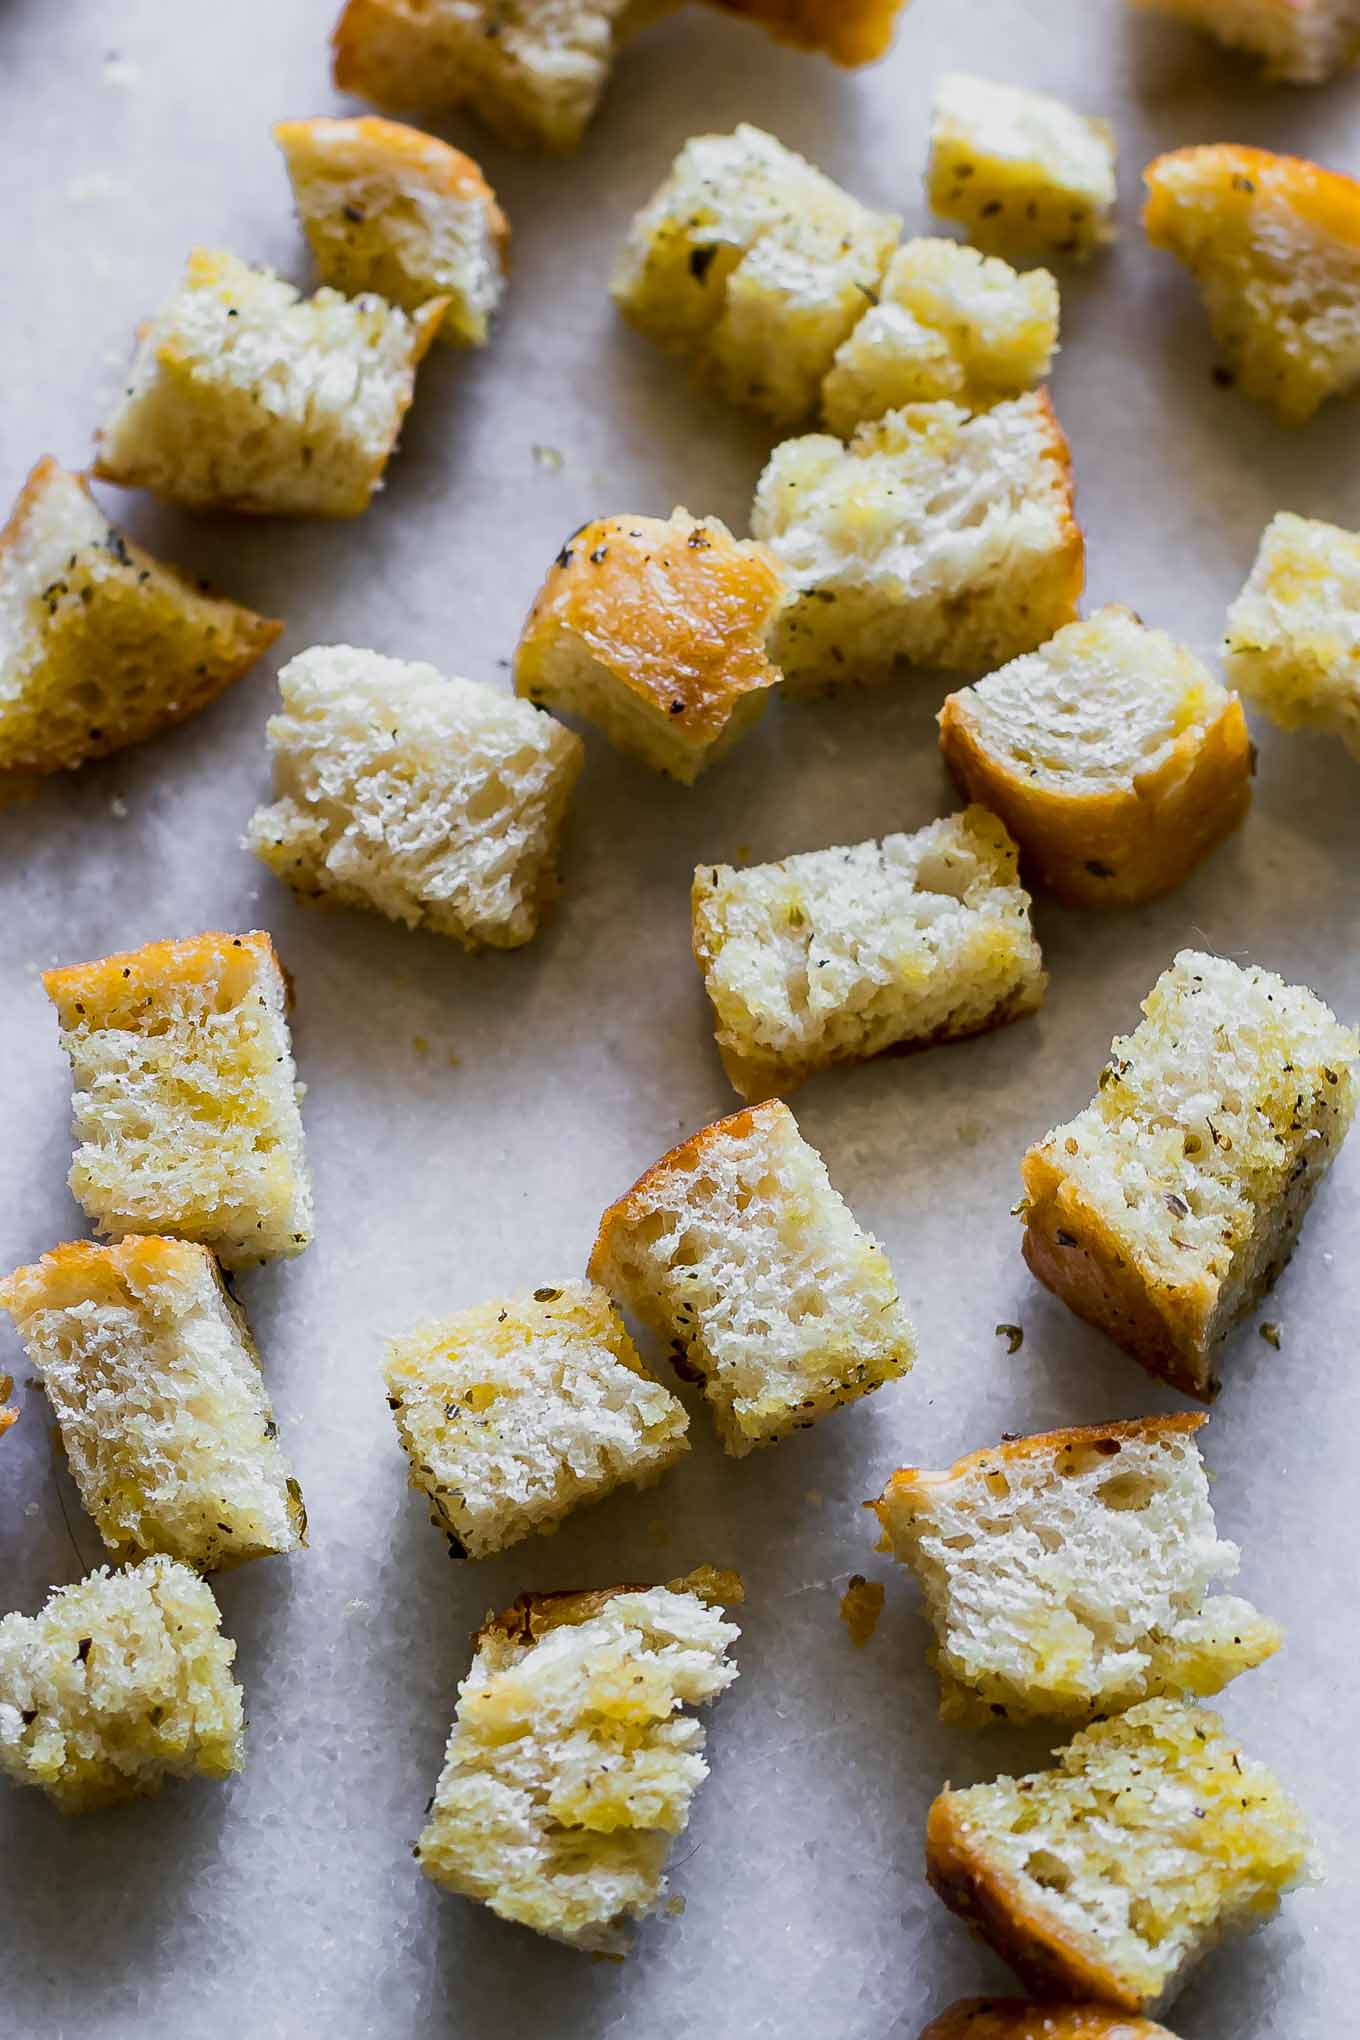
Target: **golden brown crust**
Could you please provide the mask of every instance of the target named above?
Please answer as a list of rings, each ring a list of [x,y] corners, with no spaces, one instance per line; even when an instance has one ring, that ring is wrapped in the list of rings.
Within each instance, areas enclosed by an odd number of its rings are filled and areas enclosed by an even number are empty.
[[[649,1193],[665,1184],[669,1178],[690,1173],[702,1166],[709,1147],[725,1139],[745,1140],[759,1126],[787,1110],[774,1100],[742,1109],[703,1128],[653,1163],[624,1195],[617,1199],[603,1214],[587,1268],[589,1278],[601,1283],[615,1232],[645,1216],[651,1207]]]
[[[891,45],[895,25],[907,0],[708,0],[719,9],[759,22],[774,38],[800,48],[823,53],[842,66],[855,67],[870,63],[886,54]]]
[[[965,1455],[941,1472],[911,1467],[898,1469],[887,1482],[878,1501],[870,1505],[885,1523],[890,1503],[928,1503],[932,1489],[970,1478],[974,1474],[1010,1462],[1067,1455],[1078,1460],[1088,1455],[1115,1458],[1126,1441],[1138,1443],[1194,1435],[1209,1419],[1201,1413],[1180,1413],[1117,1421],[1103,1425],[1066,1427],[1043,1433],[1004,1439],[1000,1444]]]
[[[556,1627],[578,1625],[591,1619],[620,1594],[653,1592],[657,1582],[625,1582],[606,1588],[523,1593],[506,1609],[488,1618],[472,1636],[476,1649],[491,1641],[531,1646]],[[744,1584],[735,1572],[704,1566],[685,1576],[661,1583],[670,1593],[690,1593],[712,1606],[727,1607],[740,1605],[744,1598]]]
[[[321,117],[277,122],[272,135],[290,162],[295,153],[304,157],[317,150],[316,161],[325,162],[324,144],[342,141],[350,146],[353,160],[349,166],[353,174],[385,172],[399,178],[420,179],[436,191],[452,199],[478,201],[484,209],[491,238],[504,268],[510,235],[509,223],[479,164],[466,153],[433,136],[401,122],[373,115],[349,118]]]
[[[975,1998],[959,2001],[945,2010],[921,2035],[919,2040],[1175,2040],[1164,2027],[1098,2004],[1061,2006],[1039,2004],[1018,1999]]]
[[[8,1399],[13,1389],[13,1378],[7,1375],[0,1375],[0,1437],[18,1421],[19,1413],[17,1409],[8,1406]]]
[[[131,1275],[148,1281],[164,1277],[177,1264],[192,1258],[207,1263],[216,1275],[216,1263],[209,1249],[199,1244],[169,1237],[133,1234],[106,1246],[86,1239],[62,1243],[45,1253],[36,1263],[21,1267],[0,1282],[0,1309],[13,1310],[26,1304],[63,1308],[121,1287]]]
[[[1223,143],[1191,146],[1163,154],[1149,164],[1143,174],[1148,193],[1142,220],[1151,244],[1178,253],[1175,223],[1179,203],[1173,187],[1175,170],[1182,167],[1206,168],[1223,183],[1225,203],[1248,212],[1265,185],[1273,196],[1284,196],[1294,211],[1322,233],[1360,249],[1360,181],[1343,173],[1329,170],[1310,160],[1249,146]]]
[[[192,984],[218,979],[229,1006],[237,1001],[262,966],[279,965],[270,936],[260,930],[241,935],[212,931],[188,939],[152,942],[139,949],[80,964],[49,970],[43,974],[43,987],[56,1007],[64,1032],[90,1021],[100,1026],[136,1025],[138,1013],[169,984]]]

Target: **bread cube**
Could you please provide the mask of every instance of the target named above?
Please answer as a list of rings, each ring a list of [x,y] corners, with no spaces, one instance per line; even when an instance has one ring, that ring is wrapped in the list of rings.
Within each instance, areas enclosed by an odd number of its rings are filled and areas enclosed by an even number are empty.
[[[384,1371],[390,1407],[411,1466],[411,1486],[429,1497],[432,1520],[466,1557],[483,1558],[535,1533],[554,1530],[578,1504],[599,1499],[624,1483],[647,1486],[687,1449],[688,1416],[682,1404],[646,1371],[618,1314],[602,1290],[585,1282],[569,1282],[472,1308],[388,1341]]]
[[[102,1234],[169,1234],[206,1244],[229,1269],[301,1251],[311,1238],[311,1193],[304,1155],[298,1086],[285,1013],[286,981],[267,933],[207,933],[44,973],[43,984],[56,1009],[73,1074],[76,1151],[69,1179],[71,1190]]]
[[[526,619],[514,659],[516,692],[532,701],[594,721],[617,747],[687,786],[758,720],[780,675],[767,656],[764,643],[784,592],[784,578],[773,555],[761,544],[737,540],[718,519],[696,520],[679,507],[668,520],[629,516],[596,520],[572,536],[551,567]]]
[[[603,1215],[588,1272],[670,1346],[678,1370],[701,1379],[725,1448],[737,1458],[804,1427],[907,1372],[915,1359],[914,1337],[882,1245],[862,1231],[830,1182],[821,1156],[803,1139],[787,1106],[770,1101],[708,1126],[656,1163]]]
[[[665,181],[634,220],[610,283],[613,297],[629,323],[671,352],[690,356],[733,400],[751,406],[785,427],[797,425],[812,415],[837,349],[872,302],[901,227],[897,216],[873,213],[772,135],[744,123],[731,134],[699,135],[685,144]]]
[[[1047,982],[1030,921],[1028,896],[1017,882],[1015,845],[994,817],[976,807],[909,834],[798,855],[746,870],[701,865],[692,889],[693,946],[715,1014],[718,1047],[733,1087],[749,1100],[787,1092],[822,1068],[977,1035],[1035,1011]]]
[[[1215,1713],[1169,1700],[1152,1700],[1076,1734],[1053,1769],[940,1794],[931,1807],[927,1831],[927,1872],[944,1903],[974,1924],[1037,1996],[1091,1999],[1134,2013],[1157,2013],[1172,2000],[1194,1964],[1220,1939],[1263,1923],[1277,1911],[1284,1892],[1315,1877],[1303,1817],[1268,1770],[1235,1748]]]
[[[840,346],[822,387],[822,411],[829,430],[848,438],[856,426],[912,402],[951,400],[974,412],[1031,389],[1047,376],[1057,345],[1060,307],[1056,280],[1043,268],[1021,274],[999,259],[952,240],[923,238],[907,242],[893,254],[878,290],[878,302],[864,314]]]
[[[1355,1109],[1358,1038],[1311,992],[1259,968],[1184,949],[1152,989],[1134,1034],[1115,1040],[1092,1104],[1030,1149],[1023,1159],[1024,1254],[1033,1273],[1074,1311],[1184,1393],[1210,1402],[1222,1385],[1215,1372],[1217,1348],[1271,1286],[1293,1250],[1304,1215],[1346,1132]]]
[[[1132,0],[1146,10],[1168,15],[1206,32],[1228,48],[1242,50],[1262,60],[1266,80],[1300,84],[1320,83],[1352,65],[1360,45],[1360,13],[1355,0]]]
[[[963,794],[997,813],[1018,842],[1026,875],[1073,907],[1120,908],[1146,902],[1177,886],[1241,822],[1250,803],[1253,752],[1240,702],[1223,688],[1192,652],[1123,607],[1109,606],[1058,631],[1048,644],[946,698],[938,717],[943,758]]]
[[[286,1552],[305,1542],[306,1519],[297,1482],[288,1473],[256,1353],[243,1314],[225,1288],[212,1255],[201,1246],[170,1239],[132,1236],[109,1248],[78,1241],[63,1245],[0,1282],[0,1307],[10,1312],[53,1409],[71,1473],[108,1549],[119,1559],[161,1552],[203,1570],[223,1568],[263,1554]]]
[[[778,41],[826,55],[842,66],[856,67],[873,62],[888,53],[897,19],[907,0],[707,0],[710,5],[760,24]]]
[[[210,1587],[183,1563],[159,1555],[122,1571],[98,1570],[76,1584],[54,1590],[42,1611],[31,1618],[15,1612],[0,1618],[0,1771],[17,1783],[42,1787],[66,1814],[88,1811],[157,1793],[168,1776],[224,1779],[243,1767],[242,1692],[230,1673],[237,1645],[220,1634],[220,1612]]]
[[[230,253],[198,249],[191,255],[183,284],[141,331],[125,391],[98,435],[95,476],[188,505],[280,516],[354,516],[366,509],[380,481],[414,392],[416,368],[439,329],[447,308],[443,297],[432,298],[413,318],[373,294],[351,299],[325,287],[307,299],[268,269],[251,267]]]
[[[1266,528],[1249,579],[1228,613],[1224,660],[1227,675],[1253,705],[1283,729],[1313,727],[1336,735],[1360,761],[1360,535],[1317,520],[1280,512]]]
[[[658,1910],[667,1888],[665,1865],[708,1769],[702,1754],[706,1731],[690,1710],[716,1699],[738,1676],[727,1649],[740,1632],[722,1610],[743,1597],[739,1578],[707,1568],[666,1585],[523,1596],[477,1634],[473,1664],[463,1683],[430,1818],[415,1852],[421,1867],[437,1884],[487,1905],[496,1914],[580,1950],[621,1956],[629,1949],[632,1922]]]
[[[1148,196],[1143,218],[1149,241],[1181,261],[1198,283],[1226,375],[1248,395],[1271,405],[1286,424],[1302,424],[1329,396],[1351,393],[1360,381],[1360,182],[1307,161],[1254,148],[1223,144],[1182,149],[1156,159],[1144,173]]]
[[[8,1405],[8,1399],[13,1390],[13,1378],[8,1375],[0,1375],[0,1439],[18,1421],[19,1411]]]
[[[1017,1999],[976,1998],[955,2002],[920,2035],[920,2040],[1176,2040],[1164,2026],[1096,2004],[1066,2005],[1028,2002]]]
[[[1047,95],[953,73],[941,79],[934,98],[927,180],[929,203],[936,214],[962,224],[970,240],[981,249],[999,255],[1045,253],[1084,258],[1115,238],[1112,217],[1116,199],[1114,130],[1107,120],[1086,117]]]
[[[912,404],[858,429],[847,447],[827,434],[789,440],[776,447],[759,481],[752,517],[754,534],[766,541],[785,572],[791,590],[770,637],[770,653],[794,692],[887,679],[898,659],[953,669],[983,668],[1030,650],[1074,618],[1084,576],[1084,539],[1074,519],[1070,455],[1046,392],[1038,392],[972,417],[954,403]]]
[[[342,645],[310,648],[292,659],[279,675],[283,711],[266,725],[274,766],[276,799],[252,816],[244,843],[301,896],[374,909],[412,928],[425,927],[471,948],[522,946],[537,932],[541,912],[557,896],[557,843],[584,755],[582,741],[548,716],[477,682],[442,675],[433,667]]]

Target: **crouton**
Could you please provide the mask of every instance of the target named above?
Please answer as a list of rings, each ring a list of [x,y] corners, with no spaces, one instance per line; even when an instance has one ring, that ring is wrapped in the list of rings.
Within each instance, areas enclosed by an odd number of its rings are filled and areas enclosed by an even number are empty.
[[[19,1420],[19,1410],[8,1406],[8,1399],[13,1390],[13,1378],[8,1375],[0,1375],[0,1438]]]
[[[1017,1999],[972,1999],[956,2001],[920,2035],[920,2040],[1176,2040],[1164,2026],[1099,2005],[1060,2005],[1032,2003]]]
[[[888,53],[898,17],[908,0],[707,0],[710,5],[760,24],[778,41],[829,56],[835,62],[848,68],[870,64]]]
[[[1217,1394],[1216,1351],[1237,1322],[1260,1301],[1288,1259],[1312,1196],[1345,1136],[1355,1108],[1358,1040],[1313,993],[1260,969],[1186,949],[1160,978],[1142,1007],[1145,1017],[1131,1036],[1115,1039],[1092,1104],[1029,1150],[1022,1163],[1025,1257],[1033,1273],[1074,1311],[1175,1387],[1206,1402]]]
[[[1250,577],[1228,614],[1224,658],[1227,675],[1253,705],[1283,729],[1312,726],[1339,736],[1352,755],[1360,761],[1360,535],[1317,520],[1280,512],[1266,527]]]
[[[934,98],[927,180],[929,203],[937,215],[961,223],[975,246],[997,255],[1045,253],[1083,258],[1115,239],[1112,218],[1116,198],[1114,130],[1107,120],[1085,117],[1049,96],[953,73],[941,79]]]
[[[1360,8],[1355,0],[1132,0],[1137,7],[1174,17],[1214,37],[1219,43],[1261,59],[1267,80],[1299,84],[1321,83],[1349,66],[1360,49]]]

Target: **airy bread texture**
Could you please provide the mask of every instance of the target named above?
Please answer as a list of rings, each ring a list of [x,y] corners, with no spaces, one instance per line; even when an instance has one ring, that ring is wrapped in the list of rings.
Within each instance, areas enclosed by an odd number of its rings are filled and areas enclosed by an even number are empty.
[[[1084,577],[1084,544],[1074,517],[1070,453],[1046,392],[1039,391],[973,417],[953,403],[912,404],[858,429],[847,447],[829,434],[796,438],[776,447],[759,481],[752,517],[754,534],[767,542],[789,578],[790,592],[772,633],[770,651],[794,691],[888,678],[897,659],[955,669],[985,668],[1033,649],[1074,617]]]
[[[1266,527],[1250,577],[1228,614],[1224,659],[1228,676],[1254,706],[1285,730],[1308,725],[1337,735],[1360,761],[1360,535],[1317,520],[1280,512]]]
[[[976,807],[908,834],[800,855],[745,870],[701,865],[692,888],[693,945],[715,1013],[718,1046],[729,1079],[743,1096],[752,1101],[790,1090],[820,1069],[897,1050],[919,1049],[986,1031],[1037,1010],[1047,982],[1030,921],[1029,898],[1016,881],[1016,847],[995,818]]]
[[[700,1377],[726,1450],[735,1457],[792,1433],[908,1371],[915,1358],[914,1337],[882,1246],[860,1229],[785,1105],[771,1101],[709,1125],[659,1161],[603,1215],[588,1272],[669,1345],[678,1370]]]
[[[960,2000],[940,2015],[921,2035],[919,2040],[1176,2040],[1164,2026],[1099,2005],[1054,2006],[1013,1999],[976,1999]]]
[[[363,512],[378,485],[414,392],[416,368],[439,329],[447,308],[444,298],[433,298],[413,317],[371,294],[352,299],[325,287],[307,299],[268,269],[251,267],[229,252],[198,249],[191,254],[183,284],[141,331],[125,391],[98,435],[95,476],[126,486],[141,486],[178,503],[271,515],[347,517]]]
[[[297,209],[323,282],[349,295],[372,292],[416,316],[437,295],[447,299],[438,337],[455,345],[484,346],[505,285],[509,225],[475,160],[420,130],[381,118],[350,119],[318,118],[280,123],[273,134],[284,155]]]
[[[1157,2013],[1172,2000],[1194,1965],[1223,1937],[1262,1924],[1277,1911],[1283,1893],[1316,1877],[1303,1818],[1268,1770],[1233,1747],[1215,1713],[1176,1702],[1154,1699],[1077,1734],[1051,1770],[940,1794],[931,1807],[927,1831],[927,1872],[936,1891],[952,1909],[975,1925],[1037,1996],[1097,2001],[1135,2013]]]
[[[689,356],[735,401],[754,407],[784,427],[798,425],[812,415],[839,346],[872,301],[901,228],[898,217],[868,210],[800,156],[760,129],[743,123],[732,133],[699,135],[686,142],[665,181],[634,220],[610,283],[613,297],[630,324],[672,352]]]
[[[301,896],[372,908],[410,927],[423,926],[473,948],[520,946],[536,933],[541,912],[558,892],[557,855],[561,828],[585,751],[580,739],[545,714],[479,683],[441,675],[434,667],[341,645],[311,648],[292,659],[278,677],[284,713],[269,719],[267,736],[274,763],[275,801],[253,815],[244,843]]]
[[[70,1471],[105,1544],[118,1559],[160,1552],[207,1571],[265,1554],[290,1551],[305,1541],[306,1518],[297,1482],[289,1476],[255,1349],[242,1313],[225,1289],[211,1254],[203,1247],[169,1239],[133,1236],[111,1247],[69,1242],[0,1282],[0,1306],[11,1314],[56,1417]]]
[[[387,1341],[384,1372],[389,1402],[411,1468],[411,1485],[431,1502],[431,1519],[468,1558],[483,1558],[537,1532],[553,1531],[578,1504],[599,1499],[624,1483],[646,1486],[687,1449],[688,1416],[682,1404],[648,1373],[607,1294],[587,1282],[543,1286],[528,1296],[493,1301]]]
[[[1115,1040],[1092,1104],[1028,1151],[1023,1160],[1024,1255],[1033,1273],[1074,1310],[1183,1392],[1209,1402],[1221,1385],[1214,1372],[1216,1348],[1268,1290],[1289,1257],[1312,1196],[1340,1146],[1355,1110],[1358,1040],[1315,995],[1260,968],[1185,949],[1153,987],[1135,1033]]]
[[[1019,843],[1026,875],[1071,906],[1125,908],[1157,897],[1177,885],[1243,819],[1250,802],[1253,753],[1242,708],[1191,652],[1123,607],[1109,606],[1060,630],[1048,644],[946,698],[938,717],[942,755],[961,792],[998,814]]]
[[[1214,1583],[1238,1570],[1238,1547],[1219,1540],[1195,1433],[1206,1419],[1190,1415],[1150,1418],[1013,1439],[963,1458],[943,1473],[904,1468],[892,1476],[874,1507],[884,1532],[881,1544],[920,1577],[936,1639],[931,1656],[942,1682],[941,1718],[982,1724],[996,1717],[1083,1720],[1163,1695],[1209,1695],[1276,1652],[1281,1631],[1240,1597],[1212,1593]]]
[[[123,538],[94,504],[84,479],[45,457],[32,471],[0,536],[0,773],[38,774],[70,768],[142,740],[192,716],[248,671],[281,631],[283,625],[204,592],[186,577]]]
[[[243,1765],[243,1694],[229,1672],[237,1646],[220,1634],[220,1612],[209,1587],[186,1566],[167,1557],[154,1557],[121,1572],[100,1570],[73,1585],[55,1590],[38,1616],[8,1615],[0,1619],[0,1771],[19,1784],[40,1786],[66,1814],[89,1811],[158,1792],[167,1777],[227,1778]]]
[[[415,1851],[422,1868],[435,1882],[489,1906],[498,1915],[581,1950],[618,1955],[630,1947],[631,1923],[658,1909],[667,1889],[665,1865],[674,1841],[687,1824],[694,1794],[706,1775],[703,1724],[682,1710],[711,1702],[735,1680],[738,1668],[725,1653],[740,1631],[723,1617],[722,1606],[743,1598],[737,1576],[705,1570],[667,1585],[524,1597],[482,1629],[460,1697],[429,1821]]]
[[[975,412],[1034,388],[1049,372],[1059,336],[1059,294],[1055,279],[1043,268],[1020,274],[1003,261],[955,241],[923,237],[906,243],[893,254],[878,288],[877,303],[863,315],[840,346],[822,386],[822,413],[829,430],[848,438],[857,426],[911,402],[951,400]]]
[[[1224,144],[1186,148],[1157,158],[1144,173],[1148,196],[1143,218],[1149,241],[1175,255],[1196,278],[1226,370],[1246,394],[1272,405],[1285,424],[1303,424],[1328,396],[1349,393],[1360,381],[1360,182],[1304,160],[1253,148]]]
[[[311,1193],[304,1155],[298,1087],[285,1010],[288,991],[268,934],[207,933],[44,973],[44,987],[56,1007],[75,1086],[73,1110],[77,1147],[69,1180],[74,1195],[105,1237],[125,1233],[172,1234],[208,1245],[229,1269],[300,1251],[311,1238]]]
[[[678,507],[668,520],[628,516],[596,520],[575,533],[554,561],[528,614],[514,658],[517,694],[594,722],[621,749],[687,786],[759,718],[780,675],[766,654],[765,641],[784,593],[784,577],[774,556],[761,544],[739,540],[717,519],[697,520]]]
[[[873,62],[888,52],[898,17],[908,0],[707,0],[710,5],[759,23],[777,40],[827,55],[842,66],[855,67]]]
[[[930,206],[938,215],[961,223],[974,245],[996,254],[1044,252],[1083,258],[1114,239],[1112,218],[1116,197],[1114,131],[1107,120],[1086,117],[1048,96],[960,74],[943,77],[934,97],[927,183]]]
[[[1204,31],[1229,48],[1241,49],[1263,60],[1266,80],[1300,84],[1321,83],[1352,64],[1360,48],[1360,7],[1355,0],[1131,0],[1135,6],[1174,17]]]

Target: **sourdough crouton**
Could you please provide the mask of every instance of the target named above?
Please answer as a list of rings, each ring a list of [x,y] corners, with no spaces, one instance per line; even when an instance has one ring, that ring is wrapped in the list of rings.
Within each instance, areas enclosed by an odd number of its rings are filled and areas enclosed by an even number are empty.
[[[635,219],[610,283],[613,296],[627,321],[665,348],[692,357],[735,402],[751,405],[784,426],[796,426],[815,412],[820,388],[839,347],[873,299],[901,227],[897,216],[873,213],[772,135],[744,123],[733,134],[696,136],[685,144],[665,181]]]
[[[680,1369],[700,1377],[725,1447],[734,1457],[781,1438],[907,1372],[915,1359],[914,1337],[882,1246],[860,1229],[785,1105],[771,1101],[709,1125],[659,1161],[603,1215],[588,1271],[670,1346]]]
[[[738,1677],[726,1650],[740,1632],[721,1609],[743,1598],[738,1577],[706,1569],[666,1585],[525,1596],[481,1629],[471,1670],[463,1683],[430,1818],[415,1852],[421,1867],[437,1884],[486,1904],[498,1915],[581,1950],[620,1955],[628,1951],[632,1922],[657,1910],[666,1892],[665,1864],[706,1773],[703,1724],[686,1711],[712,1701]]]
[[[888,53],[897,19],[908,0],[708,0],[708,4],[761,24],[776,40],[826,55],[841,66],[856,67],[872,62]]]
[[[904,1468],[893,1475],[874,1506],[884,1533],[881,1546],[918,1573],[936,1640],[930,1657],[941,1678],[941,1718],[983,1724],[996,1717],[1084,1719],[1163,1695],[1210,1695],[1278,1650],[1281,1631],[1243,1599],[1211,1592],[1215,1581],[1237,1572],[1238,1547],[1219,1540],[1195,1433],[1206,1419],[1193,1415],[1150,1418],[1018,1438],[964,1457],[943,1473]]]
[[[81,1242],[65,1244],[0,1282],[0,1306],[11,1314],[57,1419],[68,1466],[105,1544],[118,1558],[161,1552],[207,1571],[265,1554],[290,1551],[305,1541],[306,1519],[297,1482],[290,1477],[249,1329],[206,1248],[170,1239],[133,1236],[109,1248]]]
[[[1242,1316],[1262,1298],[1290,1256],[1304,1215],[1350,1124],[1356,1101],[1355,1065],[1360,1042],[1313,993],[1259,968],[1185,949],[1153,987],[1135,1033],[1115,1040],[1092,1104],[1028,1151],[1023,1160],[1024,1255],[1033,1273],[1075,1311],[1183,1392],[1209,1402],[1222,1386],[1214,1372],[1216,1350]]]
[[[1175,1996],[1193,1965],[1222,1937],[1262,1924],[1277,1911],[1284,1892],[1315,1877],[1304,1819],[1267,1769],[1235,1749],[1213,1712],[1167,1700],[1152,1700],[1076,1734],[1051,1770],[939,1794],[931,1809],[927,1829],[927,1875],[939,1896],[980,1931],[1039,1997],[1097,2000],[1135,2013],[1158,2013]]]
[[[951,403],[909,405],[857,430],[848,447],[826,434],[789,440],[776,447],[759,481],[752,517],[754,534],[767,542],[787,576],[791,591],[771,633],[770,652],[794,691],[888,678],[897,659],[954,669],[986,667],[1032,649],[1074,617],[1084,575],[1084,539],[1074,520],[1070,454],[1045,391],[973,416]]]
[[[373,294],[351,299],[324,287],[308,300],[268,269],[252,268],[230,253],[198,249],[191,255],[183,284],[142,330],[124,394],[98,435],[95,476],[188,505],[273,515],[346,517],[363,512],[379,483],[414,391],[416,368],[438,331],[447,307],[444,298],[432,298],[413,318]]]
[[[998,814],[1019,843],[1026,874],[1070,905],[1111,909],[1145,902],[1176,886],[1242,820],[1250,802],[1253,754],[1242,708],[1189,650],[1119,606],[1110,606],[1061,629],[1049,643],[946,699],[938,717],[943,757],[962,793]]]
[[[8,1405],[8,1399],[13,1390],[13,1378],[8,1375],[0,1375],[0,1438],[18,1421],[20,1411]]]
[[[938,215],[961,223],[974,245],[994,254],[1045,252],[1083,258],[1114,239],[1112,216],[1116,198],[1114,132],[1108,120],[1085,117],[1049,96],[953,73],[941,80],[934,99],[927,184],[930,205]]]
[[[207,933],[44,973],[44,987],[56,1007],[75,1086],[73,1106],[77,1147],[69,1180],[73,1193],[103,1235],[168,1233],[208,1245],[229,1269],[300,1251],[311,1238],[311,1191],[305,1162],[296,1073],[285,1012],[286,982],[268,934]]]
[[[242,1692],[230,1673],[237,1645],[220,1634],[220,1612],[209,1587],[184,1564],[159,1555],[120,1572],[99,1569],[78,1583],[54,1590],[39,1615],[0,1617],[0,1774],[47,1791],[64,1813],[86,1812],[157,1792],[167,1777],[226,1778],[243,1767]]]
[[[1034,2003],[1016,1999],[961,1999],[942,2013],[921,2035],[919,2040],[1176,2040],[1164,2026],[1099,2005],[1059,2005]]]
[[[1360,760],[1360,535],[1317,520],[1280,512],[1266,527],[1250,577],[1228,614],[1224,661],[1229,678],[1254,706],[1282,728],[1314,727],[1339,736],[1353,756]]]
[[[545,714],[473,681],[444,676],[428,663],[403,661],[347,646],[312,647],[291,660],[278,677],[284,711],[266,725],[275,771],[276,800],[253,815],[244,843],[301,896],[374,909],[410,927],[425,926],[470,948],[520,946],[536,933],[541,911],[558,893],[556,861],[561,828],[585,751],[580,739]]]
[[[230,601],[206,595],[190,580],[126,539],[100,513],[84,479],[45,457],[32,471],[0,536],[0,772],[45,773],[71,768],[156,734],[190,717],[247,672],[283,627]]]
[[[1040,1005],[1047,980],[1030,922],[1028,896],[1017,883],[1015,846],[1000,823],[978,807],[915,832],[801,855],[738,871],[729,866],[699,866],[692,889],[693,945],[715,1013],[719,1051],[733,1087],[750,1101],[786,1092],[822,1068],[968,1037],[1020,1018]]]
[[[785,588],[779,565],[764,545],[736,539],[718,519],[696,520],[679,507],[668,520],[629,516],[596,520],[572,536],[554,562],[526,618],[515,656],[515,690],[532,701],[594,721],[616,746],[687,785],[758,720],[780,675],[765,653],[765,640]]]
[[[1213,36],[1218,42],[1262,59],[1267,80],[1301,84],[1320,83],[1351,65],[1360,49],[1360,7],[1355,0],[1133,0],[1134,5],[1176,18]]]

